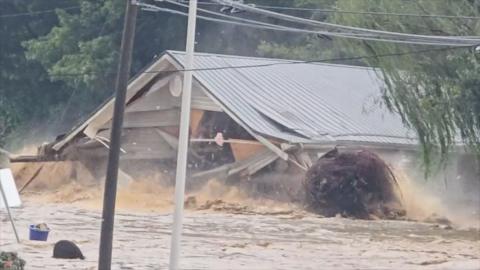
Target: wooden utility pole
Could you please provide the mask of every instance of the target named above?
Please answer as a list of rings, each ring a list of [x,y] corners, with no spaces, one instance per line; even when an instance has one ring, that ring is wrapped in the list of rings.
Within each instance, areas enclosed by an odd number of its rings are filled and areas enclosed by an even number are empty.
[[[135,0],[126,0],[126,7],[120,54],[117,77],[115,86],[116,90],[113,119],[112,122],[107,172],[104,191],[102,220],[100,244],[98,270],[110,270],[112,259],[112,249],[114,222],[116,194],[117,192],[117,182],[119,163],[119,158],[121,143],[121,137],[125,106],[126,94],[130,72],[131,59],[135,33],[135,28],[137,13],[137,8]]]

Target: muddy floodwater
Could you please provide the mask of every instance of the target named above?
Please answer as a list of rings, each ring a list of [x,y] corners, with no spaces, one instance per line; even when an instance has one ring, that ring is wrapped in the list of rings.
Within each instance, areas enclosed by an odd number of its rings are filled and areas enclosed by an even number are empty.
[[[363,221],[338,218],[322,218],[304,212],[266,213],[234,213],[208,210],[204,211],[187,211],[185,218],[181,269],[289,269],[480,269],[480,236],[478,230],[468,229],[461,230],[433,224],[405,221]],[[17,245],[6,216],[2,211],[0,234],[0,250],[18,251],[27,262],[27,269],[96,269],[98,253],[101,212],[97,209],[62,203],[39,203],[27,200],[22,208],[13,210],[22,243]],[[170,213],[119,210],[116,217],[113,258],[113,269],[167,269],[172,218]],[[62,239],[74,240],[86,256],[86,261],[52,259],[53,244]],[[33,222],[46,222],[52,230],[47,242],[28,241],[28,225]]]

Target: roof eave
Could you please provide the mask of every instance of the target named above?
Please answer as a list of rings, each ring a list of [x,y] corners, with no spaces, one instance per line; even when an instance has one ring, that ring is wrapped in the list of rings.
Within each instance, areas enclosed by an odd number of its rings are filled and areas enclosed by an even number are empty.
[[[92,112],[88,118],[74,127],[61,139],[55,142],[52,147],[55,151],[60,151],[66,144],[77,136],[80,132],[84,131],[93,120],[106,110],[109,106],[113,106],[113,101],[115,100],[115,96],[112,96],[103,103]],[[127,91],[128,92],[132,86],[138,81],[143,79],[148,75],[153,76],[151,72],[154,67],[158,66],[161,62],[165,60],[167,55],[171,58],[173,57],[165,51],[149,65],[139,72],[129,80]],[[127,104],[132,96],[141,89],[136,89],[139,90],[132,93],[126,100]]]

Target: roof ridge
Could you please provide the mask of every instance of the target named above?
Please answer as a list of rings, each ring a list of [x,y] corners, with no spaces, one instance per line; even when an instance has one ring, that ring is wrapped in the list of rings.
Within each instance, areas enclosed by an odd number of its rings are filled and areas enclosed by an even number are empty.
[[[241,59],[256,60],[260,61],[262,60],[280,62],[280,61],[285,62],[292,62],[299,63],[306,62],[303,60],[288,59],[278,58],[258,57],[252,56],[245,56],[237,55],[223,54],[213,53],[199,52],[195,52],[195,55],[201,56],[212,57],[232,58],[237,59]],[[307,64],[316,65],[333,66],[347,68],[367,70],[375,71],[377,69],[373,67],[362,66],[339,64],[324,62],[307,62],[303,64]],[[185,55],[186,53],[185,51],[171,50],[166,50],[163,52],[171,55],[174,54],[180,54]],[[315,61],[314,59],[310,61]]]

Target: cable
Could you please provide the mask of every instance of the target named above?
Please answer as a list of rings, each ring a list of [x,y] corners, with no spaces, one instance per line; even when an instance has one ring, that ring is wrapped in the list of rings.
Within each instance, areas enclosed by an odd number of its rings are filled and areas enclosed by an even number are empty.
[[[337,29],[370,33],[375,33],[379,34],[388,35],[391,37],[401,37],[420,38],[424,39],[445,40],[445,39],[452,40],[460,41],[464,40],[463,37],[453,36],[439,36],[421,35],[402,33],[386,31],[369,29],[357,27],[348,26],[313,20],[303,18],[289,15],[256,8],[248,5],[242,4],[228,0],[212,0],[225,5],[230,5],[236,8],[241,9],[255,13],[272,17],[296,23],[302,23],[314,26],[321,27],[327,27]],[[476,42],[480,41],[477,37],[474,41]],[[473,41],[470,37],[467,41]]]
[[[305,33],[318,34],[323,34],[327,35],[333,33],[333,32],[309,30],[290,27],[279,25],[264,22],[255,20],[240,18],[242,17],[233,17],[220,12],[215,12],[207,9],[197,8],[197,10],[206,13],[217,16],[226,18],[230,20],[236,20],[248,23],[254,25],[258,25],[269,26],[265,29],[271,29],[275,28],[278,29],[282,29],[292,31],[296,31]],[[160,2],[167,2],[171,4],[188,8],[189,6],[181,3],[174,0],[154,0]],[[354,36],[367,36],[362,34],[347,34]],[[369,36],[375,37],[372,35],[366,35]],[[214,4],[216,3],[211,3]]]
[[[408,42],[403,42],[397,41],[390,39],[385,39],[379,40],[380,36],[376,36],[369,34],[363,34],[331,32],[326,31],[310,30],[296,28],[277,25],[258,21],[254,20],[245,19],[238,17],[233,17],[219,12],[215,12],[208,10],[199,8],[198,10],[207,13],[222,17],[225,17],[229,19],[233,19],[250,23],[259,24],[267,26],[281,28],[275,30],[294,32],[308,33],[313,34],[330,35],[342,37],[351,36],[356,36],[360,37],[361,36],[369,38],[378,38],[376,39],[369,39],[367,40],[385,41],[401,43],[410,43]],[[429,45],[455,46],[455,44],[447,43],[440,44],[428,42],[411,42],[412,44]],[[167,2],[176,5],[182,6],[188,8],[188,5],[182,4],[173,0],[156,0],[154,1]],[[475,37],[467,37],[464,38],[470,38],[474,39]]]
[[[317,34],[333,36],[340,37],[360,39],[362,40],[379,41],[391,42],[408,44],[425,45],[453,46],[457,46],[457,43],[420,42],[414,41],[405,41],[389,39],[370,37],[371,35],[360,34],[350,33],[344,33],[324,31],[318,31],[295,28],[288,27],[265,23],[257,21],[228,16],[221,13],[222,16],[226,16],[232,19],[239,19],[243,21],[252,22],[250,23],[244,23],[225,20],[198,15],[197,18],[204,20],[222,23],[226,23],[236,25],[254,28],[258,29],[262,29],[291,32],[313,34]],[[172,9],[167,8],[163,8],[152,5],[142,3],[137,5],[147,7],[143,10],[165,12],[184,16],[188,16],[188,13]],[[215,13],[216,12],[207,11],[211,13]]]
[[[279,28],[287,28],[285,27],[276,25],[264,22],[257,21],[238,17],[234,17],[218,12],[211,11],[206,9],[198,8],[197,9],[197,10],[205,13],[221,17],[227,18],[230,20],[232,19],[253,24],[269,26],[271,26]],[[163,2],[167,2],[171,4],[187,8],[189,8],[189,6],[185,4],[183,4],[174,0],[154,0],[156,1]]]
[[[385,16],[411,17],[424,18],[434,18],[451,19],[474,20],[479,20],[480,17],[476,16],[449,15],[439,14],[426,14],[404,13],[380,12],[358,11],[341,10],[331,9],[319,9],[299,8],[283,7],[271,6],[257,5],[257,7],[266,9],[279,10],[283,10],[306,11],[310,11],[324,13],[332,13],[347,14],[362,15]]]
[[[235,20],[239,21],[244,22],[253,26],[257,26],[261,25],[270,27],[267,29],[278,28],[288,28],[281,26],[272,24],[264,22],[252,20],[236,17],[232,17],[228,15],[221,13],[208,10],[200,8],[197,8],[197,10],[205,13],[217,16]],[[159,0],[162,2],[167,2],[171,4],[187,8],[189,6],[175,1],[173,0]],[[201,16],[202,18],[207,19],[211,19],[220,20],[213,18],[209,17]],[[172,9],[164,8],[163,11],[175,11]],[[177,11],[183,14],[188,14],[185,12]],[[155,6],[151,7],[154,9],[159,7]],[[224,20],[221,21],[225,22]]]
[[[221,20],[209,17],[202,16],[203,19],[210,20],[214,20],[218,22],[223,22],[230,23],[232,19],[250,24],[250,26],[258,26],[256,25],[268,26],[264,29],[283,30],[294,31],[306,33],[317,34],[324,34],[326,35],[332,33],[325,31],[318,31],[310,30],[295,28],[273,24],[255,20],[246,19],[238,17],[234,17],[218,12],[211,11],[206,9],[198,8],[197,10],[205,13],[229,19],[229,21]],[[175,5],[187,8],[189,6],[172,0],[154,0],[161,2],[167,2]],[[166,11],[164,12],[172,11],[178,11],[171,9],[164,8],[164,9],[158,11]],[[154,9],[159,7],[148,5]],[[183,14],[187,14],[188,13],[179,11]],[[238,25],[249,26],[245,24],[240,24]],[[350,34],[355,36],[358,34]],[[360,36],[365,36],[363,35],[357,35]]]
[[[480,17],[476,16],[449,15],[441,14],[426,14],[404,13],[378,12],[360,11],[341,10],[335,9],[306,8],[294,7],[273,6],[269,5],[262,5],[252,4],[256,7],[259,8],[276,10],[299,11],[307,11],[325,13],[333,13],[348,14],[363,15],[386,16],[412,17],[418,17],[422,18],[427,17],[438,18],[455,19],[476,20],[480,19]],[[199,5],[213,5],[218,6],[222,4],[209,2],[198,2]],[[180,1],[183,3],[187,3],[189,1]]]
[[[275,27],[273,30],[296,32],[308,33],[328,35],[342,37],[354,38],[359,39],[377,41],[391,42],[409,44],[435,45],[444,46],[456,46],[460,45],[453,41],[449,42],[451,43],[430,42],[411,40],[401,40],[381,38],[382,37],[372,38],[372,34],[360,34],[340,32],[334,32],[316,31],[294,28],[287,27],[260,22],[243,19],[244,20],[255,23],[256,24],[260,23],[263,25],[267,25]],[[202,17],[202,19],[213,21],[221,22],[252,27],[251,25],[247,25],[243,24],[235,23],[228,21],[228,22],[217,19],[209,18]],[[152,7],[157,9],[157,11],[162,11],[167,12],[171,11],[176,14],[186,15],[178,11],[173,11],[168,9],[162,8],[157,7],[152,5]],[[236,17],[230,17],[226,15],[217,13],[207,10],[202,10],[209,13],[213,13],[219,16],[227,17],[237,19],[241,19]],[[173,1],[163,0],[158,0],[156,1],[167,2],[178,5],[186,6]],[[261,28],[272,29],[271,27],[259,27]],[[363,36],[365,38],[358,38]]]
[[[421,41],[442,42],[447,40],[458,44],[459,45],[472,45],[480,43],[480,38],[471,39],[471,38],[466,39],[460,36],[450,36],[446,37],[442,36],[420,35],[386,31],[370,29],[348,26],[313,20],[303,18],[257,8],[247,5],[234,2],[230,0],[212,0],[218,3],[254,13],[263,15],[296,23],[300,23],[318,27],[326,27],[332,29],[353,31],[362,33],[377,34],[383,35],[389,38],[403,38],[418,39]]]
[[[301,61],[287,61],[277,62],[265,64],[249,65],[229,66],[210,68],[186,69],[177,70],[161,71],[157,71],[143,72],[146,73],[155,73],[164,72],[168,73],[177,72],[191,71],[195,72],[200,71],[207,71],[220,70],[233,69],[256,68],[267,67],[281,65],[311,64],[323,63],[334,62],[339,62],[370,59],[375,58],[393,57],[419,54],[435,52],[469,48],[472,48],[472,46],[465,46],[463,47],[449,47],[441,48],[410,51],[383,54],[369,55],[349,57],[339,58],[322,59]]]
[[[373,36],[370,34],[363,34],[349,33],[325,31],[311,30],[288,27],[251,20],[235,17],[230,17],[220,13],[219,15],[239,20],[250,22],[250,23],[237,22],[198,15],[197,18],[204,20],[222,23],[225,23],[259,29],[265,29],[270,30],[291,32],[309,34],[317,34],[338,37],[355,39],[373,41],[389,42],[394,43],[416,45],[445,46],[463,46],[465,45],[460,45],[454,42],[437,42],[400,40],[394,39],[384,38]],[[184,16],[188,16],[188,13],[172,9],[158,7],[154,5],[140,3],[136,5],[146,7],[146,11],[154,11],[165,12]],[[211,13],[216,13],[208,10],[199,9]]]
[[[474,48],[475,46],[464,46],[462,47],[447,47],[431,49],[417,50],[408,51],[391,53],[385,54],[367,55],[350,57],[340,58],[332,58],[302,61],[294,60],[284,60],[280,62],[267,63],[263,64],[249,65],[227,66],[208,68],[179,69],[174,70],[146,71],[140,72],[137,74],[169,74],[188,71],[197,72],[209,71],[224,70],[234,69],[257,68],[267,67],[281,65],[311,64],[328,64],[332,62],[340,62],[360,60],[373,59],[391,57],[395,57],[428,53],[446,51],[462,49]],[[52,75],[50,76],[57,77],[63,77],[92,75],[97,73],[69,73],[71,74]],[[115,73],[106,73],[109,74],[117,74]],[[480,44],[476,45],[476,46],[480,46]]]
[[[230,19],[238,20],[242,21],[256,24],[260,24],[275,27],[279,27],[283,29],[297,30],[303,32],[317,34],[324,34],[326,35],[334,33],[338,35],[341,34],[343,35],[354,36],[375,37],[380,38],[381,36],[369,34],[360,34],[340,32],[317,31],[295,28],[272,24],[258,21],[254,20],[244,19],[243,18],[230,16],[219,12],[215,12],[208,10],[199,8],[198,10],[203,12]],[[188,8],[188,5],[180,3],[179,1],[171,0],[153,0],[159,2],[167,2],[171,4]],[[469,38],[474,39],[478,37],[475,37],[466,36],[463,38]],[[430,45],[433,43],[429,42],[430,43],[414,43],[417,44],[425,44]],[[203,2],[201,3],[221,5],[217,3],[209,3]],[[452,44],[443,44],[446,46],[450,46]],[[440,37],[449,37],[447,36],[437,36]],[[479,38],[480,43],[480,37]],[[155,7],[157,6],[152,6]]]
[[[78,9],[81,7],[79,6],[72,6],[70,7],[61,8],[46,10],[39,11],[20,13],[6,14],[0,15],[0,18],[7,18],[23,16],[29,16],[47,13],[51,13],[56,11],[57,9],[68,10]]]

